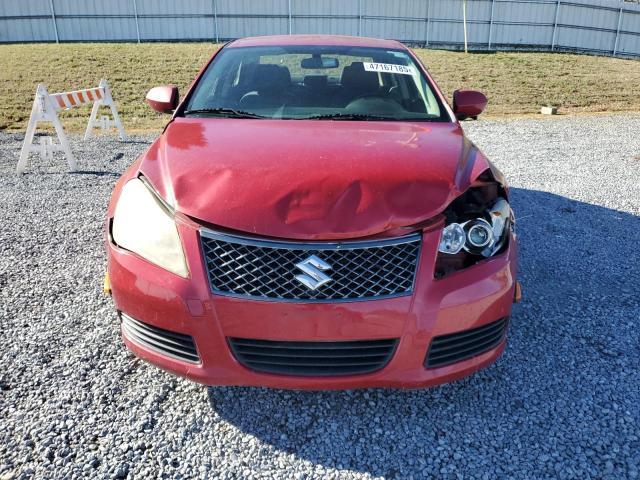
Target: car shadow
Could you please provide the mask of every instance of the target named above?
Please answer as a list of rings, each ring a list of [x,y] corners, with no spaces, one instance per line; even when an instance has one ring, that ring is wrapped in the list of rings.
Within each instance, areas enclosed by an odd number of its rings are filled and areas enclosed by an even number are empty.
[[[414,390],[294,391],[231,387],[208,388],[210,407],[223,420],[276,449],[326,468],[344,469],[390,478],[450,476],[458,463],[467,472],[504,462],[499,458],[506,449],[510,456],[528,456],[534,447],[550,454],[563,446],[592,441],[586,425],[574,421],[578,401],[583,416],[597,418],[613,394],[623,396],[627,388],[628,400],[620,399],[621,408],[634,408],[633,384],[617,383],[613,392],[612,371],[622,372],[637,364],[638,352],[637,316],[640,312],[638,305],[640,217],[540,191],[512,188],[511,199],[516,214],[520,249],[520,277],[523,287],[523,302],[514,307],[507,349],[498,363],[461,381],[430,389]],[[553,465],[544,463],[538,453],[527,461],[532,469],[529,476],[556,476]],[[615,440],[615,429],[598,431],[599,441]],[[550,440],[550,429],[565,425],[572,425]]]
[[[73,175],[88,175],[101,177],[106,176],[110,176],[118,178],[122,175],[122,173],[116,172],[103,171],[91,170],[75,170],[77,171],[69,172],[69,173]]]

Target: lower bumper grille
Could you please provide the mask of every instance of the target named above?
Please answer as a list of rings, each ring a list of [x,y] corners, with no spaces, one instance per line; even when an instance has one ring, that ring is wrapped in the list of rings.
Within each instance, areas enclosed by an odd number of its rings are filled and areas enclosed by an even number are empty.
[[[503,318],[484,326],[460,332],[435,337],[432,341],[426,357],[425,364],[427,368],[439,367],[461,361],[478,355],[494,348],[502,341],[505,335],[508,322],[508,318]]]
[[[166,356],[193,363],[199,363],[200,361],[193,339],[191,336],[162,329],[136,320],[121,312],[122,325],[121,323],[122,330],[126,337],[132,341]]]
[[[240,363],[254,371],[284,375],[305,376],[332,376],[349,375],[370,373],[381,369],[389,362],[395,351],[398,339],[356,341],[323,342],[276,341],[236,338],[228,338],[229,343],[235,357]]]

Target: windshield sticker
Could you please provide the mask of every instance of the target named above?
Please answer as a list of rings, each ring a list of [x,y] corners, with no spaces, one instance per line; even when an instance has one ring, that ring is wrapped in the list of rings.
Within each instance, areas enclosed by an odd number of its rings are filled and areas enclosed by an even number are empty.
[[[367,62],[363,62],[364,67],[365,71],[402,74],[411,75],[415,74],[413,68],[407,66],[394,64],[379,63]]]

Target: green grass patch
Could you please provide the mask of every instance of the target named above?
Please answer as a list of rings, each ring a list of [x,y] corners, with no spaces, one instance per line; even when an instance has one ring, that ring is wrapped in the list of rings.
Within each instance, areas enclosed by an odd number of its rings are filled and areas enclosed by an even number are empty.
[[[218,47],[210,43],[177,43],[121,44],[36,44],[0,45],[0,130],[25,130],[37,83],[44,83],[51,93],[97,86],[100,78],[106,78],[111,86],[127,131],[154,130],[161,128],[169,117],[154,113],[145,103],[144,96],[150,87],[163,84],[176,84],[183,93],[200,69]],[[640,97],[632,86],[640,84],[640,61],[580,55],[529,53],[466,54],[460,52],[417,49],[417,53],[449,99],[455,88],[473,88],[485,92],[489,98],[487,114],[492,116],[536,114],[546,104],[558,106],[561,113],[570,114],[588,112],[619,112],[640,110]],[[89,115],[89,107],[62,112],[64,127],[71,131],[83,131]]]

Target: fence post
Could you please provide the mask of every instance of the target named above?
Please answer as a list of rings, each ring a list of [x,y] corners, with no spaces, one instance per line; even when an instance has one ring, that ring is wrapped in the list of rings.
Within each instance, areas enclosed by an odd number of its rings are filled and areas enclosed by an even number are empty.
[[[623,8],[621,5],[619,12],[617,27],[616,35],[614,44],[613,55],[614,57],[617,53],[618,46],[619,40],[619,36],[621,27],[621,23],[623,14]]]
[[[288,0],[288,32],[290,36],[292,33],[292,0]]]
[[[357,35],[360,36],[362,35],[362,0],[358,0],[358,28]]]
[[[137,4],[137,0],[133,0],[134,12],[136,29],[137,41],[137,43],[140,43],[140,33],[138,15]]]
[[[59,38],[57,26],[54,4],[54,0],[50,0],[50,4],[51,14],[54,30],[55,39],[56,43],[59,43]]]
[[[492,38],[492,33],[494,14],[494,10],[495,0],[492,0],[491,3],[490,19],[489,28],[488,46],[488,50],[491,50]]]
[[[430,9],[431,1],[429,0],[427,2],[426,24],[426,46],[429,46],[429,42],[430,18]]]
[[[216,0],[212,0],[213,4],[214,19],[215,39],[216,44],[220,43],[219,42],[219,28],[218,23],[217,6],[217,2]]]
[[[463,18],[464,38],[464,47],[465,53],[468,53],[467,32],[467,24],[466,11],[466,7],[467,3],[466,0],[462,0],[463,4]]]
[[[554,23],[552,39],[551,48],[552,52],[553,51],[555,50],[556,34],[557,30],[557,26],[559,15],[561,0],[557,0],[556,6]]]

